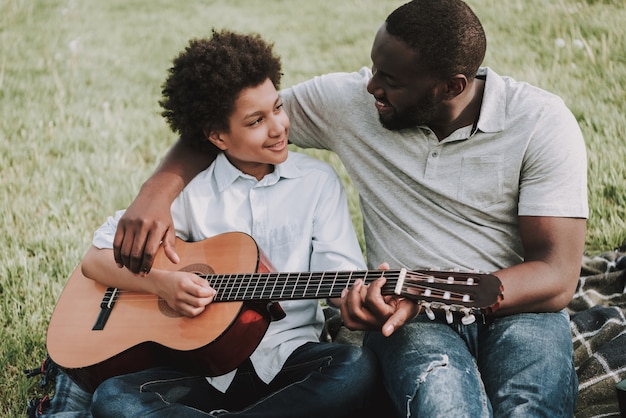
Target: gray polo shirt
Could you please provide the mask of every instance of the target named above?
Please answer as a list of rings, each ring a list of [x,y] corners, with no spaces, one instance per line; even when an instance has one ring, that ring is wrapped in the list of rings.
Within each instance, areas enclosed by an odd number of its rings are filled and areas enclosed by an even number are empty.
[[[300,147],[330,149],[339,155],[358,191],[363,215],[368,264],[372,269],[385,260],[393,267],[430,267],[476,269],[492,271],[523,262],[523,250],[519,235],[518,216],[587,217],[586,152],[582,135],[576,120],[559,97],[525,83],[502,77],[489,68],[482,68],[478,76],[486,78],[483,102],[476,132],[469,126],[456,131],[440,142],[427,126],[390,132],[380,125],[372,96],[365,89],[372,72],[365,67],[358,72],[326,74],[281,92],[291,123],[290,140]]]

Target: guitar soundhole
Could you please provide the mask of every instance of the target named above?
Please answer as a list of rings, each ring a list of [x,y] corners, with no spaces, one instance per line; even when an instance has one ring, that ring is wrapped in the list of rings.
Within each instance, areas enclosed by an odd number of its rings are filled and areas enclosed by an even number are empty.
[[[180,269],[180,271],[192,272],[196,274],[203,275],[215,274],[215,272],[209,265],[197,263],[186,266]],[[170,307],[163,299],[159,298],[158,303],[159,309],[163,315],[172,318],[181,317],[182,315]]]

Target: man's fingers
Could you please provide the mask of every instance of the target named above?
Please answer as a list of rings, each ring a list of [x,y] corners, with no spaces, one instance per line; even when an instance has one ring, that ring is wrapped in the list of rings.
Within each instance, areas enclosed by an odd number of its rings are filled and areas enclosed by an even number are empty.
[[[173,229],[166,229],[164,236],[159,230],[155,234],[148,232],[148,239],[141,253],[139,253],[136,262],[140,265],[139,270],[141,274],[147,274],[151,269],[157,254],[161,246],[169,260],[176,264],[180,262],[180,259],[175,250],[175,244],[176,236]],[[163,241],[159,238],[163,236]]]
[[[386,262],[384,262],[380,264],[378,268],[380,270],[389,270],[390,268],[389,264]]]
[[[386,317],[388,314],[388,306],[385,300],[382,295],[382,289],[386,282],[386,278],[380,277],[382,278],[377,279],[368,286],[366,294],[364,300],[364,304],[367,309],[373,313],[378,313],[378,315]]]
[[[122,254],[125,265],[130,271],[136,274],[145,273],[146,275],[149,271],[144,271],[142,268],[144,251],[149,239],[149,235],[140,232],[140,233],[134,235],[131,248],[127,254]]]
[[[140,235],[136,234],[133,230],[126,228],[123,241],[120,247],[120,254],[122,266],[126,267],[135,274],[139,274],[139,265],[133,265],[133,252],[136,251],[137,245],[144,245]]]
[[[141,237],[146,237],[145,243],[142,243],[140,239],[135,235],[134,246],[132,250],[131,261],[129,269],[135,273],[146,274],[150,272],[154,259],[160,247],[162,233],[158,229],[155,231],[149,230],[140,234]]]
[[[175,232],[172,228],[168,228],[165,235],[163,239],[162,245],[165,253],[168,258],[172,263],[177,264],[181,261],[178,255],[175,250],[175,245],[176,237]]]
[[[364,309],[362,292],[364,288],[362,280],[357,280],[353,285],[351,289],[343,289],[342,294],[340,309],[344,323],[347,328],[352,330],[363,329],[367,329],[367,324],[371,319],[371,315]]]
[[[124,240],[126,236],[126,232],[124,227],[118,225],[118,228],[116,228],[116,232],[114,237],[113,246],[113,250],[114,258],[116,263],[120,268],[124,266],[122,255],[122,247]]]
[[[407,300],[400,300],[397,304],[395,312],[386,320],[382,327],[381,331],[384,336],[389,336],[397,329],[416,316],[419,312],[419,308],[413,301]]]

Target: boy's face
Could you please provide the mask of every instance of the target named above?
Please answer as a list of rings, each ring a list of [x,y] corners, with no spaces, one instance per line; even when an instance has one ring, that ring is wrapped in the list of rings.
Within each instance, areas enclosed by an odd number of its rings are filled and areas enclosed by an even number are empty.
[[[265,82],[255,87],[244,89],[235,102],[235,108],[229,120],[230,132],[212,132],[209,139],[225,153],[231,163],[244,173],[254,176],[259,180],[274,170],[274,165],[285,161],[288,154],[288,147],[289,119],[283,109],[282,101],[269,77]]]

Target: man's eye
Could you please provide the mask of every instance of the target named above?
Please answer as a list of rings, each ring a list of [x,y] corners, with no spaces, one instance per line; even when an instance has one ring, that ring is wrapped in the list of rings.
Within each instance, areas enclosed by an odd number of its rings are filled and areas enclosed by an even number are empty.
[[[283,105],[285,104],[281,103],[279,104],[275,107],[275,111],[279,111],[285,106]]]

